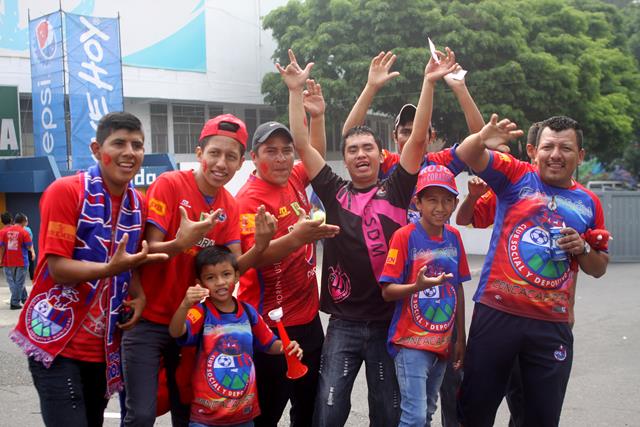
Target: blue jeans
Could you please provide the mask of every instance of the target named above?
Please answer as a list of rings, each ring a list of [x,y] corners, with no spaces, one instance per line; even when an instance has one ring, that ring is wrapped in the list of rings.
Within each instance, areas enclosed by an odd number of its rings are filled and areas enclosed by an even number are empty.
[[[4,267],[4,271],[11,295],[10,304],[13,306],[19,306],[21,302],[25,302],[27,298],[27,294],[25,286],[25,282],[27,271],[26,267]]]
[[[106,387],[105,363],[85,362],[78,360],[57,356],[49,368],[31,358],[28,359],[29,369],[39,396],[42,416],[45,425],[49,427],[84,427],[101,426],[103,422],[103,414],[108,402],[105,397]]]
[[[401,397],[401,416],[399,426],[430,426],[432,416],[437,407],[438,393],[446,370],[447,360],[438,358],[433,352],[401,347],[395,358],[396,371]]]
[[[354,382],[363,361],[365,362],[368,391],[368,401],[370,426],[388,427],[397,425],[399,419],[400,399],[393,361],[386,349],[386,343],[388,331],[388,322],[349,321],[330,317],[322,352],[319,381],[314,414],[314,425],[321,427],[335,427],[342,426],[346,423],[351,406],[350,398]]]

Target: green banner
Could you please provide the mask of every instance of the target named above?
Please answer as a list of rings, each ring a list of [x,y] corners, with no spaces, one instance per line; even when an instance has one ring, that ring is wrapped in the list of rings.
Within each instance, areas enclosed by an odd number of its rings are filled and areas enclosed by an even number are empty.
[[[0,86],[0,156],[20,156],[21,139],[20,114],[18,87],[14,86]]]

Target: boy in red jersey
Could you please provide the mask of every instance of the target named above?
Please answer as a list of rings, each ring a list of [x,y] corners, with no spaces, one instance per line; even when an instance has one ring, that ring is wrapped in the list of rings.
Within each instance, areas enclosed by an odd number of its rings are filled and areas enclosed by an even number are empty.
[[[465,253],[459,232],[447,223],[457,204],[457,191],[454,175],[442,165],[429,165],[421,171],[416,189],[416,204],[421,214],[420,220],[412,222],[396,231],[392,237],[386,262],[380,278],[383,298],[387,301],[397,301],[388,336],[388,349],[394,359],[401,397],[401,411],[400,426],[429,426],[436,407],[438,394],[449,358],[453,361],[453,369],[462,369],[465,345],[464,295],[462,283],[471,279]],[[454,324],[458,332],[453,345]]]
[[[254,214],[256,206],[264,204],[266,210],[278,218],[278,228],[273,240],[261,258],[260,264],[246,272],[241,278],[238,296],[256,307],[263,316],[274,308],[282,307],[284,311],[283,323],[290,337],[297,340],[305,350],[303,362],[310,369],[305,376],[294,381],[286,378],[286,364],[283,358],[263,353],[255,354],[259,401],[262,412],[255,420],[256,426],[276,426],[288,401],[291,401],[290,417],[293,426],[310,426],[312,419],[322,344],[324,336],[318,312],[318,289],[316,276],[315,240],[332,237],[340,230],[337,226],[324,224],[320,221],[298,220],[311,210],[305,190],[310,181],[301,163],[294,163],[294,142],[290,130],[278,122],[269,122],[259,126],[254,135],[251,155],[257,169],[238,193],[237,200],[240,207],[242,249],[246,250],[254,244]],[[321,93],[306,97],[305,106],[311,113],[311,132],[321,135],[313,140],[324,155],[324,102]],[[302,69],[297,63],[294,53],[289,51],[290,60],[285,77],[286,84],[302,92],[312,64]],[[269,319],[264,319],[273,329],[276,325]],[[299,237],[306,228],[307,236]]]
[[[91,149],[97,161],[96,165],[79,174],[58,179],[49,186],[41,198],[40,256],[33,288],[11,337],[29,355],[29,367],[39,396],[43,421],[47,426],[102,425],[103,413],[110,395],[122,388],[120,361],[120,330],[132,327],[139,318],[144,306],[144,294],[132,270],[142,262],[166,260],[165,254],[148,255],[147,244],[142,242],[142,251],[138,252],[142,236],[144,202],[130,182],[142,164],[144,153],[144,137],[139,120],[130,113],[108,113],[100,119]],[[135,311],[131,320],[121,325],[118,313],[127,305]]]
[[[33,245],[31,237],[25,228],[27,221],[27,217],[21,213],[16,214],[14,224],[3,228],[0,232],[0,266],[4,267],[5,276],[11,293],[10,304],[10,310],[20,309],[27,298],[27,293],[25,287],[25,282],[29,264],[29,254],[34,255]]]
[[[282,357],[284,351],[282,343],[267,326],[262,317],[249,303],[239,301],[231,295],[240,276],[236,257],[225,247],[216,246],[203,249],[197,256],[195,261],[196,285],[188,288],[185,297],[173,316],[169,329],[171,335],[177,339],[180,345],[197,347],[197,363],[192,375],[194,394],[191,408],[190,427],[219,426],[250,426],[251,422],[260,412],[257,395],[255,366],[251,358],[256,356],[253,349]],[[303,353],[297,341],[291,341],[286,351],[301,358]]]
[[[260,208],[256,217],[256,239],[253,247],[241,256],[238,208],[234,199],[224,186],[241,167],[248,135],[245,124],[233,115],[225,114],[209,120],[202,129],[196,154],[200,167],[194,171],[175,171],[162,174],[150,187],[147,193],[149,211],[145,233],[151,252],[164,252],[171,257],[167,263],[145,266],[141,271],[141,281],[147,297],[147,304],[140,323],[123,336],[123,364],[127,390],[125,425],[152,426],[156,416],[156,396],[161,357],[166,368],[173,425],[187,425],[189,418],[189,406],[181,403],[175,380],[175,372],[179,358],[179,348],[168,332],[168,325],[186,290],[195,280],[193,264],[195,255],[203,248],[215,245],[225,245],[237,256],[241,271],[254,264],[258,255],[267,247],[275,229],[275,219]]]

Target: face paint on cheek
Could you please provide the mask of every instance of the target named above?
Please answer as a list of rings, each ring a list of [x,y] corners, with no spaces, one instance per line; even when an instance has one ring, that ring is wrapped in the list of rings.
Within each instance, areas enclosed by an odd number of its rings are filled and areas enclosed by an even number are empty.
[[[103,153],[102,158],[103,163],[106,167],[107,166],[112,162],[112,158],[109,154],[105,153]]]
[[[259,166],[260,173],[262,174],[266,174],[268,171],[268,167],[265,163],[261,163]]]

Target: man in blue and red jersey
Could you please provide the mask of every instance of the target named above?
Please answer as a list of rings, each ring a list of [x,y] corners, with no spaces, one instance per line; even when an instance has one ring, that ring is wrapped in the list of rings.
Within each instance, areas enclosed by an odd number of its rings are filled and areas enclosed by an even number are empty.
[[[23,213],[18,213],[15,217],[14,224],[4,227],[0,232],[0,266],[4,267],[5,276],[8,283],[11,294],[10,303],[10,309],[20,309],[27,298],[27,293],[25,287],[25,281],[28,270],[29,262],[29,254],[34,255],[33,244],[31,237],[24,227],[27,221],[27,217]]]
[[[315,270],[316,265],[315,240],[333,237],[340,227],[325,224],[320,220],[313,221],[299,220],[312,209],[304,189],[309,185],[309,179],[302,163],[294,163],[294,143],[292,134],[287,127],[277,122],[268,122],[259,126],[254,134],[251,155],[256,168],[235,198],[239,204],[242,249],[247,250],[253,244],[255,233],[254,219],[257,206],[264,205],[266,211],[277,217],[278,223],[274,239],[257,264],[241,277],[238,297],[255,307],[272,329],[276,324],[266,316],[270,310],[280,307],[284,310],[283,323],[290,338],[297,341],[304,350],[303,362],[310,369],[304,377],[293,381],[286,378],[287,367],[284,358],[265,353],[256,353],[254,357],[261,414],[254,421],[256,426],[277,426],[287,402],[291,401],[290,419],[293,426],[311,426],[321,353],[324,336],[319,316],[318,288]],[[324,132],[324,101],[321,96],[307,96],[304,107],[311,115],[311,133]],[[297,62],[291,50],[286,81],[289,86],[302,92],[312,64],[302,69]],[[325,145],[323,136],[315,139],[317,148],[324,157]],[[301,227],[309,229],[305,240],[299,237]]]
[[[522,135],[515,124],[506,119],[499,122],[495,114],[479,133],[469,136],[458,148],[457,155],[484,179],[496,194],[498,200],[493,232],[488,253],[474,300],[476,304],[469,334],[460,405],[464,426],[493,426],[497,408],[504,394],[508,379],[515,360],[519,360],[525,397],[524,408],[524,425],[558,425],[573,358],[573,338],[570,325],[571,306],[578,269],[596,278],[606,273],[608,258],[605,247],[593,250],[581,235],[590,229],[604,229],[603,211],[598,197],[573,180],[572,176],[585,154],[582,144],[582,130],[576,121],[567,117],[551,117],[541,123],[532,158],[536,166],[520,161],[505,153],[491,150],[509,151],[505,145],[508,140]],[[552,243],[553,228],[558,228],[562,236],[555,243],[567,255],[562,258]]]

